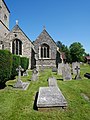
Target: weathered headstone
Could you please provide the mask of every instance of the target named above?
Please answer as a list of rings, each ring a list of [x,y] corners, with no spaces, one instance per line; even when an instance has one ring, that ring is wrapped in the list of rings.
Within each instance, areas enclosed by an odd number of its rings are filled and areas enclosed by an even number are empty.
[[[67,106],[67,102],[62,93],[59,89],[58,87],[41,87],[40,86],[39,91],[37,102],[37,107],[39,111],[45,110],[46,108],[46,110],[56,108],[65,108]]]
[[[66,63],[62,69],[62,72],[63,80],[72,80],[71,69],[69,65],[67,64]]]
[[[57,82],[56,78],[52,77],[51,76],[48,80],[49,87],[55,87],[56,86],[57,88]]]
[[[38,80],[38,71],[35,69],[34,68],[31,80],[34,81]]]
[[[28,71],[26,70],[23,74],[23,76],[28,76]]]
[[[55,67],[53,67],[52,70],[52,72],[57,72],[57,68]]]
[[[16,84],[15,83],[14,88],[18,88],[21,89],[26,90],[29,85],[29,82],[22,82],[21,79],[21,71],[25,71],[24,70],[20,65],[16,70],[18,73],[18,78]]]
[[[41,63],[41,72],[45,71],[44,70],[44,65],[43,64],[44,60],[42,58]]]
[[[75,79],[81,79],[79,70],[81,69],[77,66],[76,65],[75,71],[76,69],[76,74]]]
[[[73,62],[72,65],[72,71],[75,76],[77,73],[77,71],[75,69],[77,65],[79,69],[80,67],[80,63],[78,62]],[[80,74],[80,69],[78,71]]]
[[[59,63],[58,66],[58,75],[62,75],[62,68],[64,67],[64,63]]]

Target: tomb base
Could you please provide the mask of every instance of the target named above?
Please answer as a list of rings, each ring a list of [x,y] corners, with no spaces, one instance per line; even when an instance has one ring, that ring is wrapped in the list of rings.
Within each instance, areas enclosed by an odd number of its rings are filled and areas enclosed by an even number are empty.
[[[40,87],[37,101],[37,107],[39,111],[41,111],[54,109],[58,108],[56,109],[60,108],[58,109],[62,108],[66,108],[67,106],[67,102],[62,93],[59,89],[58,87]]]
[[[14,86],[14,88],[25,90],[27,89],[30,83],[28,82],[23,82],[20,80],[19,82],[18,80]]]

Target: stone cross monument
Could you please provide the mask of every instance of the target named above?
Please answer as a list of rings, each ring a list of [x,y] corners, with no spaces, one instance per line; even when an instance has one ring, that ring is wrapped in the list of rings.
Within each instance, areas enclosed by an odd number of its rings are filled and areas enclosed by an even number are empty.
[[[21,71],[25,71],[24,70],[19,64],[19,66],[16,70],[18,73],[18,78],[16,84],[13,86],[16,88],[23,88],[23,82],[21,80]]]
[[[76,65],[75,71],[76,69],[76,74],[75,79],[81,79],[79,70],[81,69],[77,66]]]

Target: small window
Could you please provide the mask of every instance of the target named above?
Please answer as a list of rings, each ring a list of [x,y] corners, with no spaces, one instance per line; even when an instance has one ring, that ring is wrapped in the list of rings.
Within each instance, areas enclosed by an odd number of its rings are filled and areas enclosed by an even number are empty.
[[[5,13],[4,18],[4,20],[7,20],[7,17]]]
[[[17,34],[15,34],[15,37],[17,37]]]
[[[8,33],[5,33],[5,37],[7,34]]]

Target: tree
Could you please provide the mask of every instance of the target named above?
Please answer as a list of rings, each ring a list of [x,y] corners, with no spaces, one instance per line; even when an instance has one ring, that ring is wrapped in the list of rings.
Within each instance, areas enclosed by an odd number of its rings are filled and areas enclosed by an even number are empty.
[[[63,50],[61,50],[65,53],[66,61],[66,62],[71,63],[71,57],[69,48],[67,46],[63,46]]]
[[[65,53],[66,61],[64,61],[70,63],[71,61],[70,51],[68,47],[63,44],[59,41],[57,41],[57,45],[59,48],[60,52],[64,52]]]
[[[75,61],[79,62],[83,62],[84,61],[84,57],[83,57],[85,53],[85,48],[84,50],[83,45],[80,44],[82,43],[76,42],[75,42],[71,44],[69,48],[70,49],[70,53],[72,60],[72,62],[76,62]]]

